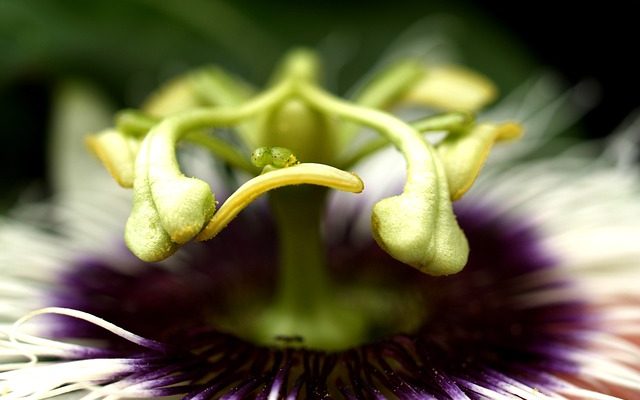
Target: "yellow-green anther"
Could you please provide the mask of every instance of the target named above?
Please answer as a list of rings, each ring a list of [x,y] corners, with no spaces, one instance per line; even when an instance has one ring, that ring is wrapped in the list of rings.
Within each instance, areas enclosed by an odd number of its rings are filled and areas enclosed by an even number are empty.
[[[124,110],[117,113],[115,119],[116,129],[130,136],[142,137],[146,135],[152,127],[160,121],[159,118],[138,110],[130,109]]]
[[[406,192],[401,195],[384,199],[375,205],[372,214],[372,225],[374,237],[380,246],[393,257],[427,274],[437,276],[455,274],[463,269],[468,260],[469,248],[466,238],[458,225],[452,210],[446,185],[442,185],[446,191],[439,189],[436,193],[408,194]]]
[[[475,111],[480,109],[494,99],[497,93],[496,87],[489,79],[478,73],[458,66],[435,66],[427,69],[423,77],[404,94],[403,102],[419,104],[446,110],[454,110]]]
[[[469,247],[465,236],[458,224],[452,208],[444,169],[433,148],[428,146],[428,154],[423,160],[408,156],[411,161],[407,173],[407,181],[402,194],[381,200],[374,205],[371,217],[373,234],[379,245],[393,257],[430,275],[438,276],[454,274],[462,270],[468,261]],[[421,168],[418,172],[412,172],[415,167]]]
[[[214,212],[215,202],[208,184],[198,179],[185,177],[180,171],[175,154],[175,144],[178,135],[174,120],[168,119],[156,126],[144,139],[135,163],[134,201],[133,208],[125,229],[125,240],[132,253],[146,261],[158,261],[169,256],[182,244],[193,238],[202,228]]]
[[[173,254],[179,247],[171,238],[162,225],[161,219],[154,202],[150,183],[146,173],[136,176],[133,200],[133,207],[125,228],[125,242],[134,255],[146,262],[154,262],[162,260]],[[140,151],[136,161],[136,165],[147,166],[149,161],[147,147],[149,143],[143,143],[145,151]],[[141,168],[142,172],[147,172],[145,168]]]
[[[480,124],[463,133],[456,133],[448,135],[437,147],[438,154],[444,165],[446,172],[449,189],[452,200],[457,200],[472,186],[486,160],[493,145],[496,141],[516,138],[521,135],[522,128],[513,122],[499,125],[491,124]]]
[[[333,96],[311,85],[301,85],[299,88],[301,95],[319,109],[367,126],[377,130],[396,146],[404,156],[407,163],[407,179],[402,194],[382,200],[374,206],[372,214],[372,225],[374,236],[381,247],[393,257],[428,274],[435,275],[446,275],[459,272],[466,263],[469,251],[467,240],[457,223],[451,204],[445,171],[434,148],[426,142],[416,130],[400,120],[384,112],[351,104]]]
[[[108,171],[120,186],[127,188],[133,187],[134,177],[134,167],[136,158],[140,145],[140,139],[123,134],[120,130],[108,129],[99,133],[90,135],[86,139],[86,143],[89,148],[99,159]]]
[[[176,158],[175,147],[179,135],[177,128],[169,118],[152,130],[145,139],[146,146],[142,151],[147,151],[148,161],[144,164],[136,163],[136,176],[146,174],[154,203],[159,215],[163,227],[175,243],[182,244],[192,239],[202,228],[213,214],[215,207],[215,202],[209,185],[201,180],[184,176],[181,172]]]
[[[233,220],[239,213],[259,196],[271,190],[285,186],[305,184],[318,185],[349,192],[358,193],[364,189],[364,185],[361,179],[356,175],[324,164],[303,163],[286,168],[276,169],[253,178],[245,183],[231,195],[214,215],[203,231],[197,236],[197,240],[207,240],[213,238]]]

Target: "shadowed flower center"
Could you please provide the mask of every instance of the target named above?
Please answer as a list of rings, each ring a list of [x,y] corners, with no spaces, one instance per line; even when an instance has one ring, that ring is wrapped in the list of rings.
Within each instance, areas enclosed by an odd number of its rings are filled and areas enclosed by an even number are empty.
[[[327,253],[330,269],[339,289],[335,296],[348,296],[348,304],[369,315],[365,340],[341,351],[325,353],[299,347],[304,338],[280,337],[281,346],[271,347],[252,344],[247,331],[274,294],[276,283],[272,273],[276,250],[272,226],[266,223],[248,230],[242,228],[249,220],[244,218],[204,247],[191,247],[177,265],[124,269],[116,263],[137,262],[124,256],[112,259],[85,258],[63,278],[62,290],[52,294],[54,305],[82,310],[104,318],[124,328],[175,347],[175,353],[162,361],[180,368],[191,365],[188,373],[216,376],[216,386],[200,383],[189,390],[209,390],[212,396],[231,387],[243,389],[248,398],[277,384],[279,393],[303,393],[310,399],[336,390],[363,396],[381,393],[402,398],[422,391],[449,396],[458,392],[472,394],[481,386],[500,391],[500,385],[512,385],[505,376],[551,389],[546,372],[571,372],[576,366],[563,355],[580,344],[580,337],[564,334],[589,327],[585,305],[577,302],[540,301],[546,292],[570,287],[553,276],[552,259],[540,248],[534,232],[522,222],[497,216],[488,210],[460,207],[457,214],[473,249],[468,267],[462,273],[446,278],[428,277],[391,259],[372,242],[356,251],[346,238],[337,238]],[[132,347],[89,323],[57,316],[55,337],[108,340],[110,350],[134,351]]]

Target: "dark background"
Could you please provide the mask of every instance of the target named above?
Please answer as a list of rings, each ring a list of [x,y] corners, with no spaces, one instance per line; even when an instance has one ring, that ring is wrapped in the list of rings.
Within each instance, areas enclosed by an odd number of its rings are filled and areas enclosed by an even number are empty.
[[[74,1],[0,0],[0,140],[0,211],[10,205],[24,189],[39,181],[46,188],[46,134],[52,95],[59,80],[72,76],[91,81],[111,97],[119,107],[135,106],[146,93],[168,77],[189,68],[211,62],[222,64],[258,84],[265,81],[272,65],[286,49],[294,45],[325,45],[329,42],[346,52],[356,50],[335,89],[344,90],[367,69],[394,37],[425,16],[446,14],[443,30],[456,41],[465,57],[464,62],[494,78],[505,93],[531,75],[548,68],[558,71],[569,86],[588,79],[597,83],[600,95],[599,103],[585,118],[582,124],[583,136],[600,137],[609,133],[640,104],[639,62],[631,59],[637,48],[637,25],[632,8],[617,2],[563,6],[551,1],[420,1],[396,0],[379,4],[368,2],[321,2],[236,0],[232,6],[204,0],[184,0]]]
[[[544,0],[533,2],[504,2],[493,0],[483,0],[477,3],[494,19],[504,24],[529,50],[539,63],[550,66],[562,73],[569,83],[575,84],[586,79],[593,79],[600,87],[600,101],[593,111],[584,118],[587,135],[598,137],[609,133],[640,105],[640,63],[638,59],[639,19],[633,3],[618,1],[596,2],[565,2]]]

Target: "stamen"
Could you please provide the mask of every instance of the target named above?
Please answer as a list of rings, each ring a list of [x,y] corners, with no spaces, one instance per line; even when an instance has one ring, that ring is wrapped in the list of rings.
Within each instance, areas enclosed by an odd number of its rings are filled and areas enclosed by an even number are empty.
[[[450,194],[453,201],[458,200],[473,184],[486,160],[493,145],[496,141],[513,139],[519,137],[522,132],[522,128],[513,122],[500,125],[481,124],[464,133],[456,133],[448,135],[437,147],[438,153],[445,167]]]
[[[407,180],[402,194],[382,200],[373,207],[372,224],[374,236],[381,247],[393,257],[426,273],[434,275],[446,275],[458,272],[463,268],[467,261],[469,250],[465,236],[457,224],[452,208],[446,175],[442,164],[434,149],[422,138],[418,132],[400,120],[386,113],[352,104],[337,98],[311,85],[299,84],[298,89],[302,96],[324,112],[337,114],[342,117],[376,129],[397,147],[403,154],[407,163]]]
[[[206,127],[232,125],[251,117],[275,104],[290,92],[290,87],[286,82],[238,107],[232,108],[224,107],[209,109],[198,109],[168,118],[155,126],[144,139],[136,159],[134,187],[134,205],[125,230],[125,240],[131,251],[144,261],[159,261],[173,254],[179,246],[191,240],[202,228],[212,216],[215,209],[214,197],[207,183],[196,178],[185,177],[180,170],[176,157],[175,144],[189,132]]]
[[[233,193],[214,215],[208,224],[196,238],[201,241],[210,239],[217,235],[241,211],[262,194],[274,189],[284,186],[306,184],[318,185],[349,192],[358,193],[364,189],[364,185],[360,178],[355,174],[343,171],[333,167],[322,164],[308,163],[302,163],[291,167],[273,170],[253,178],[244,184]]]

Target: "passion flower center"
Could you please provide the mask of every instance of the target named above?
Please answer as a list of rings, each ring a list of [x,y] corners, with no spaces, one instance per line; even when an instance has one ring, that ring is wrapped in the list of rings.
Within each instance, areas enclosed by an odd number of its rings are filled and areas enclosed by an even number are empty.
[[[376,287],[341,286],[331,278],[328,266],[326,241],[322,234],[321,223],[325,205],[326,189],[313,187],[280,188],[270,194],[270,204],[276,223],[278,246],[277,260],[278,264],[275,297],[252,322],[245,324],[244,331],[237,334],[257,343],[272,346],[299,346],[326,351],[341,350],[368,342],[373,339],[374,332],[394,333],[395,325],[386,326],[377,313],[380,309],[377,299],[382,293],[376,293]]]
[[[329,266],[327,241],[323,236],[321,227],[327,189],[315,187],[281,188],[270,193],[270,206],[276,225],[277,249],[277,268],[273,271],[277,275],[273,297],[258,305],[253,304],[241,306],[244,310],[236,310],[231,317],[212,321],[234,334],[259,345],[282,347],[298,347],[326,351],[338,351],[364,344],[389,334],[411,333],[423,324],[428,310],[423,294],[405,285],[396,287],[388,282],[376,282],[350,277],[344,284],[331,273],[333,269]],[[232,294],[231,303],[242,303],[242,299],[233,299],[242,294]],[[385,254],[380,252],[387,262],[392,260]],[[353,265],[354,269],[361,270],[363,265]]]

